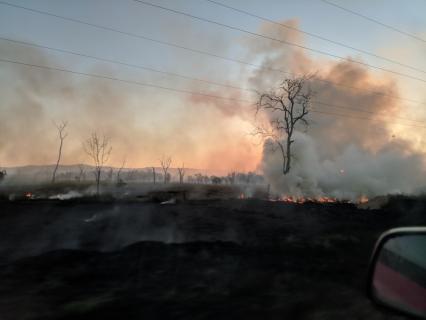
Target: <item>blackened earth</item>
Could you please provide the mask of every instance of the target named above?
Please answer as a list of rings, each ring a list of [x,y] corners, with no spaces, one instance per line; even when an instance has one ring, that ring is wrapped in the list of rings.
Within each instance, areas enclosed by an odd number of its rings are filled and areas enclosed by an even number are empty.
[[[377,307],[366,297],[365,290],[367,267],[374,244],[380,234],[389,228],[416,225],[426,225],[425,202],[421,200],[394,199],[382,210],[361,210],[350,204],[291,204],[258,200],[192,201],[168,205],[130,201],[113,202],[79,201],[0,201],[0,319],[233,319],[403,319],[403,317]]]

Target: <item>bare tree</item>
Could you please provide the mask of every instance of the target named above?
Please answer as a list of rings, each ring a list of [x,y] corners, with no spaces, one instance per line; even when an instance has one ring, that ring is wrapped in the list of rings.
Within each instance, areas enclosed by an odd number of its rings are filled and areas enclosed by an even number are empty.
[[[95,167],[95,174],[97,195],[99,195],[99,191],[100,181],[102,169],[104,165],[108,160],[112,150],[109,139],[106,135],[99,137],[97,133],[93,132],[90,138],[86,140],[83,146],[86,153],[93,160]]]
[[[120,177],[120,175],[126,163],[126,158],[124,158],[121,166],[118,170],[117,173],[117,183],[121,183],[122,181]]]
[[[200,173],[196,173],[195,176],[195,180],[197,184],[202,184],[203,182],[203,175]]]
[[[156,171],[155,167],[152,167],[153,180],[153,184],[156,184]]]
[[[107,179],[111,182],[112,182],[113,178],[114,169],[111,167],[108,171],[107,175]]]
[[[65,139],[68,135],[65,131],[67,124],[67,122],[63,121],[59,124],[54,123],[57,129],[60,142],[59,148],[57,161],[52,176],[52,183],[54,183],[56,179],[56,174],[58,169],[62,154],[62,151],[63,143]]]
[[[79,182],[83,180],[84,180],[85,176],[85,172],[83,163],[78,165],[79,169],[79,173],[78,180]]]
[[[296,126],[299,122],[307,127],[309,123],[306,118],[309,112],[311,100],[313,93],[307,85],[307,82],[312,76],[305,76],[296,78],[285,79],[278,88],[269,92],[260,94],[257,104],[256,114],[260,111],[266,112],[269,120],[268,128],[261,126],[255,129],[254,134],[260,136],[270,142],[271,141],[277,146],[281,152],[283,163],[282,171],[285,176],[290,170],[291,166],[292,152],[291,147],[294,142],[293,136]]]
[[[184,163],[182,163],[182,167],[179,167],[177,168],[179,176],[179,183],[182,184],[184,179],[185,174],[186,172]]]
[[[164,156],[160,159],[160,163],[164,174],[164,183],[167,183],[168,178],[168,170],[170,167],[172,160],[173,159],[169,156]]]
[[[235,184],[235,182],[236,172],[234,171],[230,173],[229,172],[227,176],[227,180],[231,185]]]
[[[0,170],[0,182],[1,182],[6,178],[7,174],[6,170]]]

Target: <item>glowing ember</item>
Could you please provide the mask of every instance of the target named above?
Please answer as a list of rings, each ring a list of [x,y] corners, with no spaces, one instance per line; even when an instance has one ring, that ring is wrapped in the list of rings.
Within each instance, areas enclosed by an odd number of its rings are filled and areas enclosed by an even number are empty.
[[[324,197],[319,196],[317,197],[299,197],[289,196],[285,196],[281,198],[280,197],[280,201],[291,203],[303,204],[304,203],[334,203],[338,202],[338,200],[334,198]]]
[[[27,192],[25,195],[26,198],[29,199],[33,199],[34,198],[34,194],[30,192]]]
[[[333,198],[325,197],[318,197],[320,198],[316,198],[315,201],[322,203],[333,203],[337,202],[337,199]]]
[[[358,203],[362,204],[363,203],[367,203],[369,201],[368,197],[367,197],[364,195],[363,195],[358,199]]]

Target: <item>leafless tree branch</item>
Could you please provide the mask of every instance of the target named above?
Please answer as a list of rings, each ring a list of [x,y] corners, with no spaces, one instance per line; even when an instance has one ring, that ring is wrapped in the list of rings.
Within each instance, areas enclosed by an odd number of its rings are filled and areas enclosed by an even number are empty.
[[[182,162],[182,166],[177,168],[178,169],[179,179],[179,183],[182,184],[184,179],[185,173],[185,164],[183,163]]]
[[[281,152],[283,160],[283,175],[287,174],[291,169],[292,149],[291,147],[294,142],[293,136],[296,127],[299,123],[303,125],[307,128],[309,123],[306,118],[309,113],[313,93],[308,86],[308,82],[312,77],[310,74],[302,77],[284,79],[278,88],[265,93],[260,93],[256,106],[256,114],[261,111],[266,113],[269,120],[268,127],[263,126],[259,126],[254,129],[253,134],[261,137],[266,142],[270,144],[272,140]]]
[[[172,158],[169,156],[164,156],[160,159],[160,163],[164,174],[164,183],[167,183],[168,177],[168,170],[172,162]]]
[[[93,132],[90,137],[83,144],[84,150],[89,157],[93,160],[95,167],[95,176],[97,189],[97,193],[99,196],[99,191],[100,181],[102,169],[109,159],[110,155],[112,151],[112,147],[110,145],[110,141],[108,137],[104,135],[100,138],[97,133]]]
[[[68,135],[65,131],[66,128],[68,123],[65,121],[63,121],[59,124],[54,123],[57,129],[60,142],[57,161],[52,175],[52,183],[54,183],[56,179],[56,175],[60,162],[62,155],[63,142]]]

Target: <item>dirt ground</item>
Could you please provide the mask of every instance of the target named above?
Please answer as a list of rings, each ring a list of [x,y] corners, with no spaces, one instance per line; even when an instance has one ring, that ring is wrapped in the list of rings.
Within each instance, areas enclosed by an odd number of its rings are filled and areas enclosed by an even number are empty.
[[[367,266],[374,243],[380,234],[389,228],[413,225],[426,225],[425,202],[421,200],[396,199],[380,210],[361,210],[350,204],[295,204],[258,200],[221,200],[187,201],[175,204],[163,205],[154,202],[132,201],[56,200],[0,201],[0,319],[263,319],[404,319],[388,311],[380,309],[367,299],[364,291]]]

